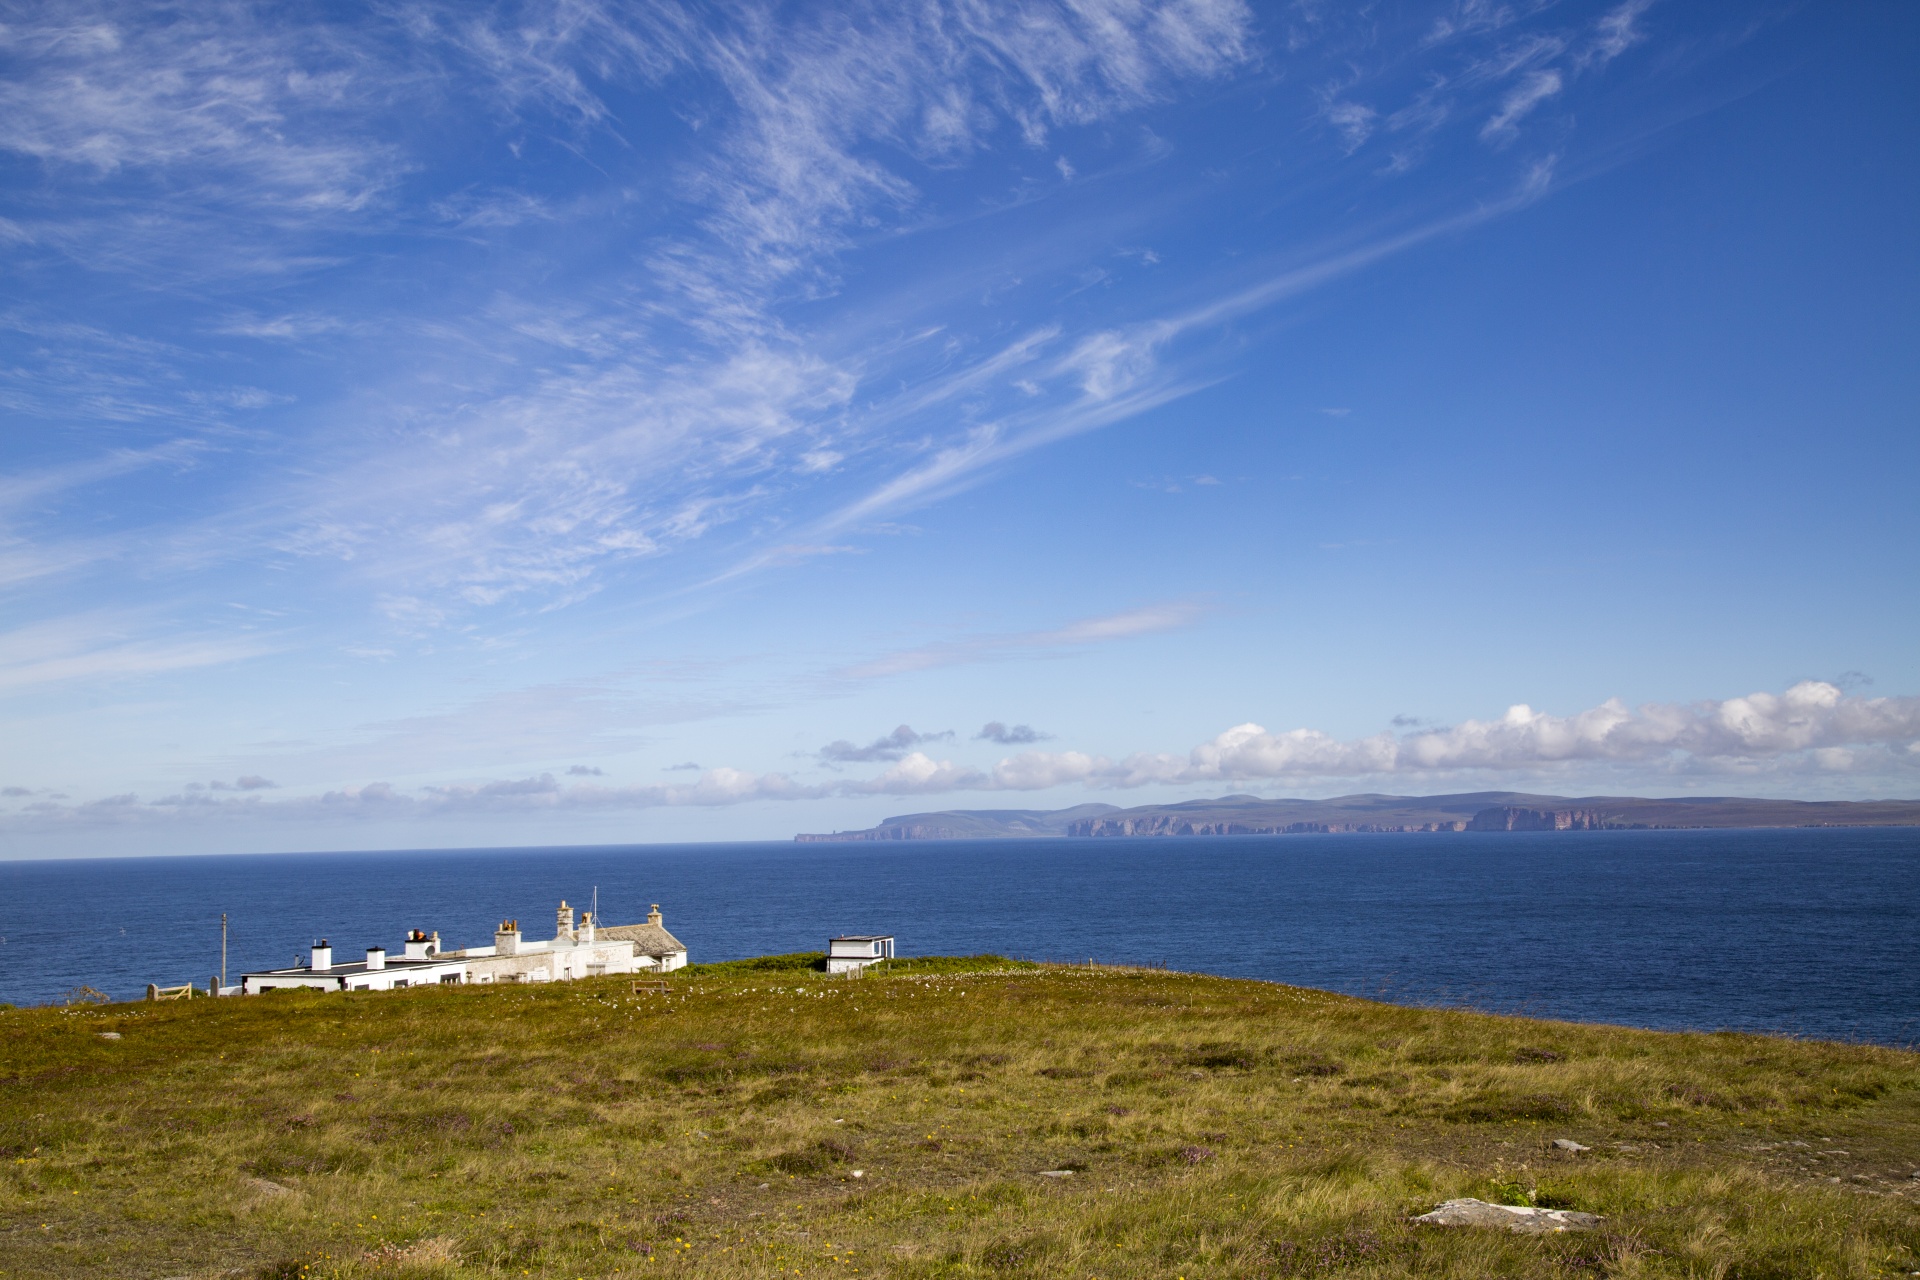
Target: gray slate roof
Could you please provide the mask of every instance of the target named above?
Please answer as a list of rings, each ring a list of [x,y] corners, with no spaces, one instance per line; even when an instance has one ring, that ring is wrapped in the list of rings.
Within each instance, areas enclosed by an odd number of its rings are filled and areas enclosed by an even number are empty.
[[[635,943],[639,954],[659,956],[674,952],[684,952],[688,948],[662,926],[642,923],[636,924],[595,928],[596,938],[603,940],[623,940]]]

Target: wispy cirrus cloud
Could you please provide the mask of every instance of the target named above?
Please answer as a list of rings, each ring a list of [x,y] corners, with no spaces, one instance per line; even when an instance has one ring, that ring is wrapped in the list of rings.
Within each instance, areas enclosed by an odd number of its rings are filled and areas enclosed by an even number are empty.
[[[1483,140],[1510,139],[1518,135],[1520,122],[1545,100],[1560,93],[1565,84],[1560,71],[1549,69],[1531,72],[1503,98],[1498,110],[1484,125],[1480,135]]]
[[[253,6],[217,3],[184,8],[83,2],[0,28],[0,47],[14,62],[13,73],[0,82],[0,150],[105,176],[128,171],[153,174],[191,169],[202,175],[224,174],[217,198],[303,211],[359,209],[398,171],[394,152],[341,126],[366,108],[368,96],[391,91],[377,79],[356,74],[373,52],[346,28],[314,28],[270,22]]]
[[[1238,0],[1200,0],[1171,8],[1033,3],[697,15],[670,4],[635,10],[597,4],[404,7],[363,25],[266,17],[238,5],[162,20],[130,5],[94,2],[77,21],[7,31],[24,67],[0,150],[53,167],[72,191],[125,202],[127,183],[149,182],[139,236],[175,235],[182,252],[199,252],[208,207],[258,207],[254,249],[220,236],[230,266],[277,261],[283,274],[337,261],[342,227],[426,235],[448,221],[477,236],[562,217],[554,203],[510,186],[438,192],[406,117],[457,109],[473,73],[496,87],[503,134],[543,115],[627,146],[609,97],[674,75],[699,88],[684,99],[710,144],[685,150],[667,168],[665,189],[685,215],[675,232],[649,238],[631,288],[597,290],[569,308],[515,302],[455,321],[387,320],[454,365],[455,394],[405,409],[406,427],[333,437],[292,482],[197,530],[202,545],[261,546],[346,566],[378,594],[434,597],[443,615],[582,599],[607,570],[693,542],[823,475],[887,422],[954,395],[997,364],[911,388],[862,416],[849,413],[865,362],[819,352],[777,314],[794,289],[821,289],[851,230],[896,217],[918,198],[911,172],[962,161],[997,133],[1038,145],[1049,129],[1097,122],[1160,100],[1184,83],[1221,74],[1251,57],[1251,14]],[[238,340],[365,339],[322,312],[222,316],[216,331]],[[127,413],[153,414],[165,373],[128,369]],[[70,213],[46,243],[76,245],[87,224]],[[428,173],[425,209],[393,183]],[[777,543],[765,563],[791,562],[791,543]],[[605,201],[574,206],[571,218],[598,216]]]
[[[961,490],[1025,453],[1165,405],[1211,380],[1168,360],[1170,345],[1461,226],[1458,218],[1321,255],[1319,262],[1169,317],[1077,330],[1050,323],[989,347],[964,338],[934,371],[826,343],[792,324],[792,303],[831,293],[842,256],[861,238],[926,214],[929,182],[998,148],[1035,152],[1061,131],[1115,120],[1255,66],[1264,55],[1252,11],[1238,0],[1197,0],[1170,6],[1032,0],[787,12],[751,6],[720,16],[664,4],[637,10],[602,4],[410,5],[361,24],[269,17],[237,5],[168,16],[96,0],[71,21],[10,27],[21,110],[0,132],[0,150],[53,167],[71,191],[151,175],[140,235],[173,225],[184,247],[209,241],[193,227],[205,203],[258,207],[259,253],[221,241],[229,257],[296,274],[358,252],[338,228],[439,237],[450,221],[485,245],[531,220],[562,236],[631,198],[608,190],[558,202],[513,184],[442,175],[406,121],[488,103],[476,117],[517,155],[527,126],[546,123],[576,152],[633,148],[615,97],[672,81],[699,145],[678,146],[647,180],[683,217],[643,240],[629,280],[555,301],[516,298],[510,281],[490,306],[460,317],[390,316],[371,328],[404,332],[434,373],[379,395],[410,400],[363,433],[329,434],[291,477],[196,531],[204,563],[264,546],[330,566],[371,594],[428,598],[446,619],[561,605],[592,595],[609,575],[756,520],[734,572],[792,563],[836,533]],[[226,309],[212,326],[235,341],[375,341],[366,321],[349,327],[322,309]],[[1536,73],[1575,41],[1575,32],[1506,37],[1493,52],[1474,47],[1453,85]],[[1585,43],[1599,66],[1639,39],[1640,4],[1614,10]],[[793,536],[788,509],[809,492],[840,493],[864,486]],[[166,375],[128,368],[127,412],[149,413]],[[1338,110],[1352,148],[1385,111],[1352,100]],[[1449,20],[1447,46],[1509,25],[1462,13]],[[1476,218],[1513,206],[1480,201]]]
[[[886,654],[843,668],[831,677],[840,680],[871,680],[942,667],[1056,650],[1063,650],[1177,629],[1193,624],[1205,615],[1205,607],[1194,601],[1172,601],[1078,620],[1057,628],[981,635],[916,647]]]
[[[77,682],[104,683],[224,665],[260,657],[284,647],[285,639],[269,635],[184,629],[164,638],[152,638],[153,621],[132,613],[97,612],[46,620],[0,633],[0,693],[12,693]]]
[[[629,754],[651,744],[665,727],[737,712],[749,706],[738,694],[708,694],[684,671],[650,685],[605,681],[552,683],[491,692],[430,713],[368,722],[328,734],[323,741],[246,757],[246,764],[299,779],[462,773],[572,757],[605,758]],[[567,776],[601,776],[593,766],[573,765]]]

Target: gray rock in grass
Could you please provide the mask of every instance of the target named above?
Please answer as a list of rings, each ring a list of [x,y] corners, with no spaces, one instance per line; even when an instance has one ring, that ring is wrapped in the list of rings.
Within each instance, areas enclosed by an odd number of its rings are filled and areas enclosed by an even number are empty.
[[[1594,1229],[1604,1220],[1600,1215],[1575,1211],[1494,1204],[1476,1199],[1468,1198],[1445,1202],[1432,1211],[1412,1219],[1413,1223],[1447,1227],[1485,1227],[1525,1234],[1550,1234]]]

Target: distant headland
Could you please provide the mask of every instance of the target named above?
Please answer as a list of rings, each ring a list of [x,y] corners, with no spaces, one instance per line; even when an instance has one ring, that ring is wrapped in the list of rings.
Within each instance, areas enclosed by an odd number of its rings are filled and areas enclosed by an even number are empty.
[[[798,842],[1005,838],[1373,833],[1888,826],[1920,826],[1920,800],[1812,801],[1734,797],[1651,798],[1598,796],[1577,798],[1509,792],[1481,792],[1420,797],[1366,794],[1315,800],[1240,795],[1130,808],[1095,803],[1057,810],[954,810],[889,817],[873,828],[824,834],[797,834]]]

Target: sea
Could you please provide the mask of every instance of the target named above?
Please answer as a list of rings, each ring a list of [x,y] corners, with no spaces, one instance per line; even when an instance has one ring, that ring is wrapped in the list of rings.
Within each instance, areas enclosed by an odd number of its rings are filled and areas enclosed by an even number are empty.
[[[1920,1043],[1920,828],[997,840],[822,844],[695,844],[0,861],[0,1002],[59,1003],[84,986],[127,1000],[154,984],[206,983],[221,967],[221,918],[227,918],[227,975],[303,962],[308,945],[324,936],[344,958],[377,944],[397,951],[408,929],[438,930],[446,946],[488,944],[498,921],[516,917],[529,938],[545,937],[561,899],[612,924],[640,921],[655,902],[695,962],[822,949],[834,933],[893,933],[900,956],[987,953],[1058,962],[1149,965],[1315,987],[1394,1002],[1666,1029],[1734,1029],[1905,1046]]]

